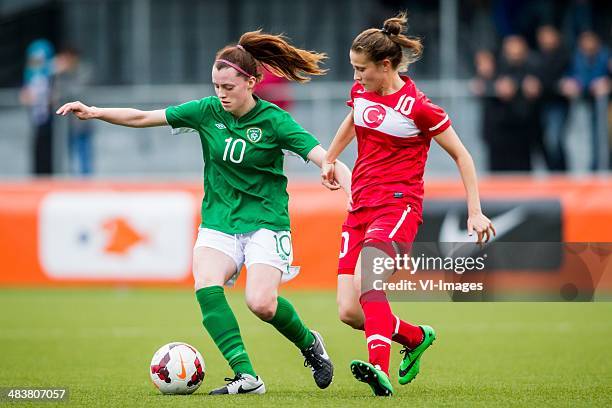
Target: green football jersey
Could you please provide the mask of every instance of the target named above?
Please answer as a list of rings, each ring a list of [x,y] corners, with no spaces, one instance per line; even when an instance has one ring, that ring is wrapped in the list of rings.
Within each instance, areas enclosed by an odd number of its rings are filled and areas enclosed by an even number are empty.
[[[230,234],[245,233],[264,228],[276,231],[290,230],[288,207],[287,179],[283,172],[284,150],[292,151],[306,160],[309,152],[320,143],[299,125],[288,113],[272,103],[256,98],[256,107],[238,119],[224,110],[217,96],[206,98],[168,107],[165,112],[167,121],[173,129],[188,128],[197,131],[200,137],[204,162],[204,196],[201,209],[202,221],[201,226]]]

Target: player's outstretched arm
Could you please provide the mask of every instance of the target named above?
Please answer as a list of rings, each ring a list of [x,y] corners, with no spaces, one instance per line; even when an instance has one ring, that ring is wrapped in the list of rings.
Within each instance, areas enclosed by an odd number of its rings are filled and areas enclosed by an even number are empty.
[[[345,164],[338,160],[337,159],[334,169],[334,176],[330,182],[326,184],[326,180],[323,180],[323,184],[331,190],[335,190],[342,188],[350,197],[351,187],[351,172]],[[322,169],[327,151],[319,145],[312,149],[308,155],[308,159]]]
[[[56,111],[56,114],[64,116],[72,113],[82,120],[99,119],[113,124],[138,128],[161,126],[168,125],[166,119],[164,110],[145,111],[129,108],[100,108],[93,106],[88,106],[78,101],[65,104]]]
[[[342,184],[340,181],[335,179],[338,175],[338,171],[334,170],[337,163],[337,159],[355,136],[353,113],[352,109],[347,115],[341,124],[333,140],[332,141],[321,166],[321,176],[324,185],[329,188],[337,182]],[[344,170],[340,170],[340,174],[345,174]]]
[[[478,243],[488,242],[491,237],[496,233],[493,225],[489,219],[483,214],[481,208],[478,188],[476,171],[472,157],[463,144],[454,130],[452,126],[433,138],[455,161],[459,170],[465,189],[467,197],[468,213],[467,229],[470,236],[476,231],[478,238]]]

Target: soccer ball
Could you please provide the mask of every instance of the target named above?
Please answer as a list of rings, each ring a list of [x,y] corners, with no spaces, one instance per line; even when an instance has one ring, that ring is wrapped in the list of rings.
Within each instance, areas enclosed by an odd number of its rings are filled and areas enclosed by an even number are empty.
[[[188,344],[179,342],[174,342],[162,346],[154,355],[150,365],[150,375],[154,385],[159,389],[162,394],[190,394],[197,390],[202,383],[205,373],[205,366],[204,361],[200,353],[193,347]]]

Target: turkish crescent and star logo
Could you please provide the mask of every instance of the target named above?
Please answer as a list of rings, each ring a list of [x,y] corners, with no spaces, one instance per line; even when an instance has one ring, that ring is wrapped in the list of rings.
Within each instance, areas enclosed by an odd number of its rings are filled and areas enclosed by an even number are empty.
[[[383,122],[385,118],[386,114],[385,108],[381,105],[372,105],[365,108],[363,112],[363,120],[366,125],[371,128],[376,128],[380,126]]]
[[[262,136],[262,130],[259,128],[248,128],[246,132],[247,139],[253,143],[256,143],[261,140]]]

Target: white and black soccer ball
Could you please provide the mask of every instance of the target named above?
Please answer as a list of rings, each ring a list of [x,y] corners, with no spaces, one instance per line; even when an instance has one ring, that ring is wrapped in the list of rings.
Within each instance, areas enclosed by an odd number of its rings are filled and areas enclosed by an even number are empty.
[[[203,381],[205,374],[205,363],[200,353],[192,346],[188,344],[180,342],[174,342],[162,346],[154,355],[150,365],[150,375],[154,385],[159,389],[162,394],[191,394],[199,388]]]

